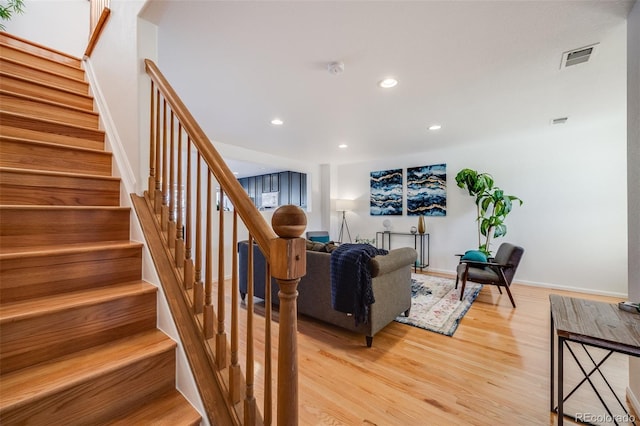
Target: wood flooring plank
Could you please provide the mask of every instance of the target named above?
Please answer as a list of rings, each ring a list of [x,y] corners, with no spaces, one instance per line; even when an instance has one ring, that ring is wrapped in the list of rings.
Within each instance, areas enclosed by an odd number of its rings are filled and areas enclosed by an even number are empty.
[[[477,425],[482,426],[555,424],[557,418],[549,410],[549,294],[555,293],[611,302],[617,302],[615,298],[513,284],[511,288],[519,306],[513,310],[506,294],[499,295],[495,288],[486,285],[461,322],[454,335],[450,337],[394,322],[375,335],[372,349],[363,345],[362,336],[299,314],[298,335],[300,424],[311,425]],[[613,356],[608,371],[619,394],[623,396],[629,379],[627,356]],[[263,326],[260,318],[255,326],[257,363],[262,366]],[[588,394],[575,399],[574,406],[589,409],[597,408],[598,401],[594,395]],[[255,378],[256,399],[262,404],[264,388],[262,373]],[[575,368],[567,368],[567,383],[577,379],[579,371]],[[274,324],[273,340],[277,342],[277,324]],[[245,315],[241,314],[241,329],[246,326]],[[257,299],[259,313],[261,300]],[[574,424],[566,419],[565,424]]]

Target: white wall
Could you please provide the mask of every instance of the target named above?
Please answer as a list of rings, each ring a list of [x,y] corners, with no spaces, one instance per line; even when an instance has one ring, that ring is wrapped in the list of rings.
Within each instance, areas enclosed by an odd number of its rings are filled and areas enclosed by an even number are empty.
[[[395,231],[408,232],[410,227],[417,225],[417,217],[399,216],[369,216],[369,175],[370,171],[447,163],[447,216],[427,218],[427,230],[431,239],[431,270],[454,272],[457,261],[455,254],[477,246],[474,200],[455,184],[455,174],[466,167],[493,174],[497,185],[510,194],[520,196],[525,205],[515,207],[507,219],[508,233],[504,240],[522,245],[526,251],[516,278],[518,282],[623,296],[627,295],[627,212],[625,77],[626,28],[622,27],[605,42],[611,47],[608,60],[618,78],[600,82],[599,90],[607,90],[615,94],[616,104],[604,106],[600,116],[572,116],[567,124],[554,126],[546,124],[501,138],[467,141],[466,145],[421,152],[403,157],[388,157],[376,161],[339,166],[336,180],[331,184],[337,198],[353,198],[358,200],[358,210],[347,214],[351,234],[373,239],[376,231],[383,231],[382,220],[389,217]],[[332,233],[337,234],[340,222],[338,213],[332,213]],[[492,247],[496,250],[500,239]]]
[[[629,222],[628,231],[629,280],[628,282],[629,300],[640,303],[640,262],[636,261],[640,258],[640,103],[640,3],[636,2],[628,17],[627,44],[627,137],[628,191],[628,218]],[[630,376],[629,398],[634,402],[636,413],[640,413],[640,358],[630,358],[629,378]]]
[[[89,35],[89,2],[85,0],[50,0],[30,1],[26,0],[23,14],[14,14],[11,20],[4,24],[7,32],[57,50],[81,58],[87,46]]]

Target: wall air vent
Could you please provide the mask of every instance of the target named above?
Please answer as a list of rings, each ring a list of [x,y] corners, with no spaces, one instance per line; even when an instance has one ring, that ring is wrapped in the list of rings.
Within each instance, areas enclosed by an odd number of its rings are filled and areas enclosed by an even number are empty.
[[[569,51],[563,53],[560,68],[561,69],[587,62],[592,58],[596,50],[596,46],[600,43],[597,43],[592,45],[583,47]]]

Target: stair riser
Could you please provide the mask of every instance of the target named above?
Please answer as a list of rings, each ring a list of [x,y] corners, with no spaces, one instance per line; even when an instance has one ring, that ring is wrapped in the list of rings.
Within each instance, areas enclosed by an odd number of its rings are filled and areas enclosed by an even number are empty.
[[[131,364],[90,381],[73,384],[59,392],[36,399],[17,407],[12,407],[4,410],[0,409],[0,416],[5,424],[50,424],[53,418],[57,424],[97,424],[106,422],[139,405],[141,401],[148,400],[165,392],[175,386],[175,359],[174,350],[172,350]]]
[[[93,110],[93,98],[81,95],[74,92],[63,91],[53,87],[35,83],[31,81],[26,81],[3,73],[0,77],[0,90],[5,90],[55,102],[74,107],[89,110]]]
[[[97,130],[99,125],[98,116],[91,111],[84,111],[67,108],[63,106],[41,102],[35,99],[28,98],[24,98],[6,93],[0,93],[0,104],[2,111],[30,116],[37,118],[55,121],[67,124],[95,129]]]
[[[2,167],[51,171],[64,172],[85,173],[102,176],[111,176],[112,168],[112,157],[110,153],[79,150],[62,146],[33,143],[24,143],[20,141],[4,139],[0,138],[0,166]]]
[[[14,47],[31,53],[35,55],[78,68],[82,67],[80,59],[54,50],[46,47],[38,45],[11,35],[7,33],[0,33],[0,43],[6,46],[14,46]]]
[[[72,126],[67,124],[48,121],[35,118],[7,113],[0,111],[0,135],[39,141],[55,143],[67,146],[81,147],[100,150],[104,149],[104,131]]]
[[[84,77],[84,71],[80,68],[66,65],[20,50],[10,46],[2,45],[2,57],[8,59],[25,63],[38,68],[71,78],[82,80]]]
[[[47,312],[32,318],[3,323],[0,338],[0,369],[3,374],[36,364],[44,361],[108,342],[129,335],[155,328],[156,324],[156,294],[151,292],[122,298],[98,304],[68,309],[56,312]]]
[[[0,302],[5,303],[58,294],[133,281],[141,279],[141,273],[142,255],[140,246],[133,245],[126,248],[109,248],[95,251],[67,254],[50,254],[46,256],[26,256],[0,260],[0,271],[2,278],[0,282]]]
[[[0,208],[0,214],[2,218],[0,225],[0,245],[6,249],[13,247],[23,247],[43,245],[66,244],[106,241],[120,241],[129,239],[129,223],[130,213],[129,209],[116,209],[106,208],[62,210],[56,209],[38,209],[20,208],[16,209]]]
[[[59,75],[18,62],[2,59],[0,62],[0,69],[4,73],[24,78],[38,82],[72,91],[82,95],[89,95],[89,86],[87,82]]]
[[[54,205],[115,206],[119,205],[119,194],[120,184],[118,180],[93,178],[40,175],[24,173],[9,173],[0,171],[0,203],[11,205]]]

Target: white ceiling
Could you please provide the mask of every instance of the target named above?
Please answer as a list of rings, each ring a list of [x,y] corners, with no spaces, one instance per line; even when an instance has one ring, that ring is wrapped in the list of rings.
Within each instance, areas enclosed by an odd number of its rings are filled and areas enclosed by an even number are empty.
[[[624,1],[563,1],[228,1],[150,1],[142,15],[159,26],[159,66],[212,140],[302,161],[340,164],[423,151],[518,133],[549,125],[551,119],[568,115],[570,124],[606,118],[607,113],[625,108],[600,85],[612,70],[608,60],[625,54],[625,46],[608,40],[625,29],[624,22],[634,0]],[[560,71],[562,52],[600,42],[591,62]],[[396,89],[381,90],[376,83],[389,74],[400,80]],[[343,61],[344,73],[334,76],[327,71],[328,62]],[[274,127],[269,121],[276,116],[284,120],[284,126]],[[436,132],[426,130],[433,122],[444,126]],[[340,143],[348,144],[348,149],[338,149]]]

